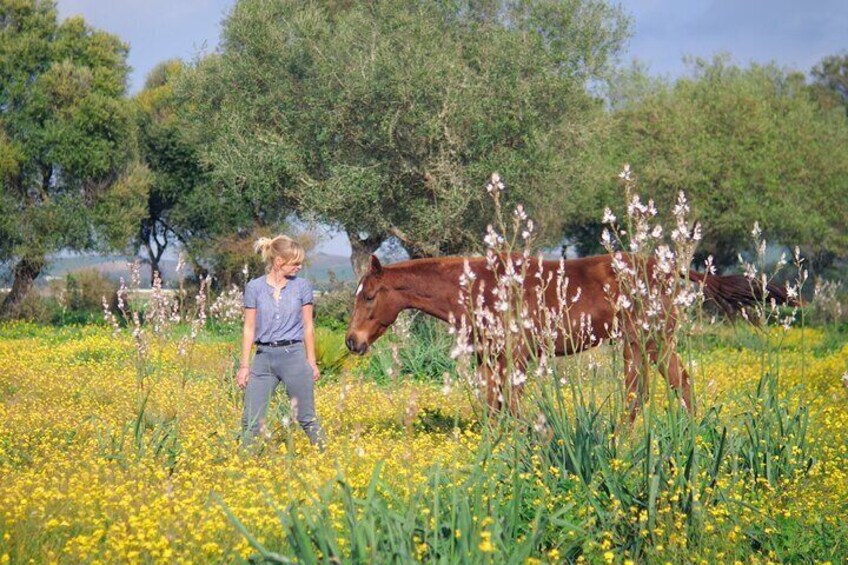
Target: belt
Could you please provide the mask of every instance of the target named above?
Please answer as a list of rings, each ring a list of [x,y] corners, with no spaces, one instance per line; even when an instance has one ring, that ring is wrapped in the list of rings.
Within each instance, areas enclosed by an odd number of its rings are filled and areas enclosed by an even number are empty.
[[[287,346],[303,342],[299,339],[294,339],[292,340],[282,340],[267,342],[255,341],[256,345],[270,347],[274,347]]]

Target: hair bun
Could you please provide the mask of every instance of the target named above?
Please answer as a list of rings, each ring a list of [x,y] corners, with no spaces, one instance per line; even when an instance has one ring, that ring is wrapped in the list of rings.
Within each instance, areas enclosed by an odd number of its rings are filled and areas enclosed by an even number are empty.
[[[254,244],[254,249],[256,252],[264,255],[273,243],[272,239],[265,237],[260,237]]]
[[[279,235],[273,238],[261,237],[254,243],[254,248],[261,256],[266,265],[266,270],[270,271],[274,259],[278,257],[282,259],[284,263],[295,263],[302,264],[305,255],[305,251],[301,245],[290,237],[283,235]]]

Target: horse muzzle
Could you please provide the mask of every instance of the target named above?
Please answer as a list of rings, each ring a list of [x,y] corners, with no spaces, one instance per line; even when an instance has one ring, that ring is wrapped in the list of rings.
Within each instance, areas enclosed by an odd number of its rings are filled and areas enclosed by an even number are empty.
[[[348,336],[345,341],[345,343],[349,351],[357,355],[363,355],[367,352],[368,346],[366,341],[357,342],[355,338],[351,336]]]

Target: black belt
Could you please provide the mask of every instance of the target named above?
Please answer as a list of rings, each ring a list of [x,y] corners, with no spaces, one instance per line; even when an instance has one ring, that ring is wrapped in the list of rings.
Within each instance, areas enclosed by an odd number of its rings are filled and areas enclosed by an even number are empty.
[[[302,340],[296,339],[294,340],[281,340],[269,342],[265,342],[257,341],[256,345],[262,346],[273,347],[287,346],[302,342]]]

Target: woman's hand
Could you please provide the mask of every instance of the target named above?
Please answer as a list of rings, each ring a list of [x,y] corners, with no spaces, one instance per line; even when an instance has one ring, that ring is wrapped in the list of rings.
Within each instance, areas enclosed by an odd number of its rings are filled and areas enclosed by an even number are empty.
[[[241,367],[238,371],[236,378],[238,385],[240,389],[244,390],[248,382],[250,375],[250,371],[249,367]]]
[[[320,371],[317,365],[318,364],[314,362],[310,362],[310,365],[312,369],[312,373],[313,381],[316,382],[319,380],[320,376]]]

